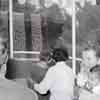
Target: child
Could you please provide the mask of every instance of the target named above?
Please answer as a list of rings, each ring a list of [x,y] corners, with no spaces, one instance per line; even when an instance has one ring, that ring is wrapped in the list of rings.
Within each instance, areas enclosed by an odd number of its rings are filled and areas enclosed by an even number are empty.
[[[79,92],[79,100],[91,100],[88,98],[92,96],[91,90],[92,86],[91,85],[93,84],[89,84],[92,82],[88,82],[92,79],[90,79],[91,75],[90,73],[90,69],[94,67],[92,66],[96,66],[99,62],[100,58],[100,50],[99,46],[98,46],[94,44],[95,45],[89,45],[87,48],[86,47],[82,53],[82,59],[80,71],[77,76],[77,85],[80,87]]]
[[[93,46],[90,45],[89,47],[85,48],[83,52],[82,53],[82,60],[80,68],[81,66],[80,71],[78,74],[77,81],[78,86],[83,87],[87,82],[89,78],[90,69],[94,66],[98,64],[100,60],[100,48],[98,46],[92,45]]]
[[[90,69],[89,78],[89,79],[85,84],[83,88],[84,89],[89,92],[93,93],[97,95],[100,95],[100,65],[96,64],[98,65],[96,65]]]
[[[95,65],[94,67],[90,69],[90,74],[88,82],[88,86],[87,84],[86,86],[80,95],[79,100],[100,100],[100,65]],[[90,86],[89,87],[89,85],[90,85]],[[91,87],[91,88],[90,89],[90,87]],[[88,91],[87,92],[87,90],[88,90]]]

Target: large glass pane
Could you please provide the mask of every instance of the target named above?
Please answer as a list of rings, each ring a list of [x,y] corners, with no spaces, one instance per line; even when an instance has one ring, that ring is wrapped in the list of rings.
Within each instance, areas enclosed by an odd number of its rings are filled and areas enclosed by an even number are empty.
[[[16,51],[38,51],[41,53],[41,57],[47,58],[49,51],[55,47],[58,47],[63,46],[64,48],[68,48],[68,50],[71,57],[72,55],[72,42],[71,44],[72,38],[72,17],[72,1],[60,0],[56,0],[51,1],[47,0],[37,0],[33,2],[32,0],[23,0],[23,3],[22,0],[13,0],[13,26],[14,24],[13,31],[14,29],[13,36],[13,50]],[[19,56],[18,57],[31,57],[32,59],[32,56],[33,55],[29,54],[26,56],[25,55],[16,53],[15,56],[15,57]],[[37,58],[36,57],[36,55],[34,55],[33,58]]]
[[[0,36],[5,38],[8,37],[8,10],[9,6],[7,5],[9,5],[9,1],[7,0],[0,0]]]
[[[98,46],[100,49],[100,19],[99,21],[100,17],[100,9],[99,0],[76,0],[76,24],[75,22],[76,26],[76,43],[77,41],[76,46],[77,44],[76,48],[76,52],[77,60],[76,68],[77,74],[79,71],[78,77],[79,75],[77,82],[78,86],[80,86],[81,90],[83,86],[84,90],[86,90],[83,94],[81,93],[78,94],[78,97],[79,95],[81,99],[78,100],[80,100],[85,97],[85,99],[89,99],[89,100],[93,99],[92,96],[94,95],[89,92],[93,90],[91,88],[88,92],[87,89],[85,88],[89,87],[91,83],[89,81],[89,83],[87,87],[86,84],[86,82],[88,82],[87,80],[90,80],[90,78],[92,74],[90,74],[90,69],[94,67],[94,65],[99,64],[98,60],[96,59],[97,62],[93,62],[98,55],[98,53],[96,56],[95,51],[98,50],[99,52]],[[90,87],[94,88],[93,85]],[[87,93],[85,92],[87,91]],[[93,83],[93,80],[92,81]],[[95,83],[95,80],[94,81]]]
[[[89,41],[98,41],[99,43],[99,34],[100,36],[99,31],[100,22],[99,20],[100,16],[99,12],[100,14],[100,6],[98,5],[97,4],[96,0],[87,0],[83,2],[80,0],[76,2],[76,33],[77,37],[76,35],[77,43],[77,51],[76,49],[77,53],[77,57],[80,58],[81,58],[81,55],[82,51],[87,45]]]
[[[35,59],[39,58],[39,53],[41,51],[42,46],[42,42],[41,27],[41,20],[40,15],[39,13],[35,13],[36,9],[38,9],[38,3],[39,5],[38,1],[34,2],[30,0],[31,1],[22,0],[24,1],[20,0],[15,1],[17,0],[13,1],[13,32],[14,30],[13,35],[13,43],[14,57],[19,58],[17,57],[24,58],[37,58]],[[34,53],[34,51],[37,52],[38,52],[38,53]],[[32,53],[29,52],[31,51]]]

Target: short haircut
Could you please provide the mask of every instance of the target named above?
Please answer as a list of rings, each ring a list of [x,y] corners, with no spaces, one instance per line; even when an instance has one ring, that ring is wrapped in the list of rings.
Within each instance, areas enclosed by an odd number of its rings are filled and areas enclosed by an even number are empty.
[[[58,48],[57,48],[53,50],[53,53],[52,58],[57,62],[61,61],[65,61],[68,60],[69,56],[68,55],[68,51],[64,49]]]

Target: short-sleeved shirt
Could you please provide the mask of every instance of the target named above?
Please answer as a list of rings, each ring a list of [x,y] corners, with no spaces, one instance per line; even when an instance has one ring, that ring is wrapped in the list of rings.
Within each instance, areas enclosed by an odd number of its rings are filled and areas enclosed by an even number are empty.
[[[73,96],[73,92],[74,80],[75,76],[72,70],[69,66],[64,63],[66,62],[58,62],[55,66],[51,67],[47,72],[44,78],[40,84],[35,84],[34,86],[35,90],[36,90],[42,94],[45,94],[49,89],[51,93],[50,100],[72,100]]]

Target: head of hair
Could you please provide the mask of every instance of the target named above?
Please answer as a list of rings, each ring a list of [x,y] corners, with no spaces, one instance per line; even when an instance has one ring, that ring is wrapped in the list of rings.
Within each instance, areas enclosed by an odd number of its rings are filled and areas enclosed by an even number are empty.
[[[60,48],[56,48],[53,50],[52,57],[56,62],[64,61],[68,60],[69,57],[68,52],[68,51]]]
[[[90,69],[90,72],[96,72],[100,71],[100,65],[98,64],[96,65]]]

